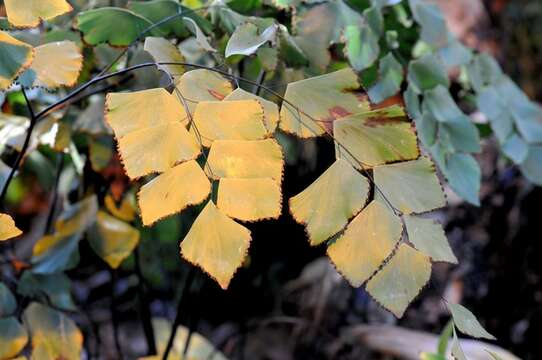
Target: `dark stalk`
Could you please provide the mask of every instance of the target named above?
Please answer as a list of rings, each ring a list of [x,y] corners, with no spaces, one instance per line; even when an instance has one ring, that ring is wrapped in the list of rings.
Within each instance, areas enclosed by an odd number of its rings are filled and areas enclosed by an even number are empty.
[[[195,277],[196,273],[196,269],[193,265],[189,265],[190,267],[182,288],[178,302],[175,319],[171,330],[170,336],[168,340],[167,345],[162,357],[162,360],[167,360],[170,352],[173,346],[174,341],[177,331],[178,327],[181,323],[184,313],[185,305],[189,296],[190,288]]]
[[[117,279],[117,274],[116,270],[111,270],[111,295],[110,293],[111,299],[110,308],[112,319],[113,334],[114,342],[118,358],[118,359],[122,360],[124,358],[122,350],[120,343],[119,332],[119,322],[117,309],[117,302],[115,294],[115,290]]]
[[[156,355],[157,351],[156,346],[154,333],[152,325],[152,320],[149,301],[145,289],[145,285],[144,278],[142,273],[141,262],[140,258],[139,247],[134,250],[135,270],[138,281],[138,294],[140,301],[140,312],[142,323],[143,329],[147,343],[148,355]]]
[[[52,199],[50,205],[49,212],[47,218],[44,234],[46,235],[51,233],[52,229],[52,226],[56,210],[56,206],[58,201],[58,192],[59,182],[62,172],[64,165],[64,155],[61,151],[58,155],[59,160],[57,161],[59,162],[55,179],[55,183],[54,185]]]

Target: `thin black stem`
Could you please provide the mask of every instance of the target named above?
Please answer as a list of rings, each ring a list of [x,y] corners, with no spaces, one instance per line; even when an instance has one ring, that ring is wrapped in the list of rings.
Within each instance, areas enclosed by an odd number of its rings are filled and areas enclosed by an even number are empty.
[[[174,341],[178,328],[181,323],[184,313],[185,305],[189,296],[190,288],[195,277],[196,273],[196,268],[190,264],[190,267],[182,288],[178,302],[176,314],[167,345],[162,357],[162,360],[167,360],[170,352],[173,346]]]
[[[262,68],[259,73],[257,79],[257,83],[253,88],[253,94],[258,95],[259,95],[260,90],[261,90],[264,79],[265,79],[266,71]]]
[[[117,302],[115,294],[115,288],[117,280],[117,274],[116,270],[111,270],[111,295],[110,293],[111,298],[110,309],[112,318],[113,334],[114,342],[117,354],[120,360],[124,359],[122,349],[120,344],[119,331],[119,322],[118,315],[116,307],[117,307]]]
[[[34,112],[30,101],[27,96],[26,91],[22,87],[22,92],[26,102],[29,112],[31,116],[30,122],[23,145],[7,178],[1,193],[0,194],[0,210],[5,206],[4,202],[7,191],[10,184],[22,161],[29,146],[32,134],[37,121],[37,118]]]
[[[47,218],[44,234],[46,235],[51,233],[54,217],[56,210],[56,205],[58,201],[58,190],[60,179],[64,165],[64,155],[61,151],[58,155],[59,160],[57,161],[59,162],[55,179],[55,183],[54,185],[52,199],[50,205],[49,212]]]
[[[204,288],[206,277],[201,277],[200,283],[195,291],[195,295],[191,299],[187,308],[191,310],[187,317],[189,317],[188,324],[188,333],[185,342],[183,352],[183,358],[188,358],[188,354],[190,346],[191,341],[194,333],[198,326],[200,319],[200,311],[199,300],[202,296]]]
[[[140,258],[139,247],[134,250],[135,270],[138,281],[138,294],[140,301],[140,313],[144,332],[147,344],[148,354],[146,355],[156,355],[157,351],[156,348],[155,337],[152,325],[152,318],[150,310],[150,306],[145,288],[144,278],[142,273],[141,262]]]

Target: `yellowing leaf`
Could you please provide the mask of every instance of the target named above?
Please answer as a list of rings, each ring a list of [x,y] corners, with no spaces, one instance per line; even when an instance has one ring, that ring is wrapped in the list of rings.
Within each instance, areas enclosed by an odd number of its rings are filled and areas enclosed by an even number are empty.
[[[136,215],[136,207],[133,201],[133,196],[130,194],[124,197],[121,202],[119,207],[113,198],[110,194],[106,194],[104,201],[104,204],[107,210],[114,216],[118,218],[127,222],[130,222],[134,220]]]
[[[211,101],[222,100],[233,91],[231,83],[221,75],[206,69],[198,69],[185,72],[177,85],[177,88],[182,95],[187,101],[187,105],[191,113],[193,113],[198,101]]]
[[[278,125],[279,119],[279,109],[277,104],[271,101],[262,98],[258,96],[246,91],[241,88],[236,88],[232,93],[227,96],[224,100],[230,101],[235,100],[247,100],[254,99],[260,102],[264,109],[264,123],[269,133],[273,133]]]
[[[267,134],[267,130],[263,124],[264,114],[262,105],[257,100],[240,100],[238,101],[203,101],[198,103],[193,118],[194,126],[201,137],[203,145],[208,146],[215,140],[256,140],[263,139]]]
[[[355,287],[361,286],[377,270],[387,257],[391,254],[397,243],[401,238],[403,230],[401,220],[386,207],[377,201],[373,201],[349,224],[343,234],[333,243],[329,247],[327,253],[341,274]]]
[[[254,179],[235,179],[225,178],[220,180],[218,191],[217,207],[227,215],[233,218],[243,221],[255,221],[272,218],[275,219],[279,217],[281,213],[281,203],[282,199],[280,186],[272,178]]]
[[[190,205],[195,205],[204,201],[208,196],[211,189],[211,185],[205,174],[196,161],[188,161],[169,170],[154,179],[142,187],[138,195],[142,219],[144,225],[150,225],[160,219],[173,214],[178,213]]]
[[[9,215],[0,213],[0,241],[4,241],[18,236],[22,234],[22,231],[16,227],[14,220]]]
[[[157,62],[184,62],[184,58],[176,46],[174,45],[167,39],[158,37],[148,37],[145,39],[144,50],[150,53],[153,58]],[[184,67],[181,65],[159,65],[160,68],[173,77],[180,76],[184,73]]]
[[[447,306],[452,314],[455,326],[459,329],[458,330],[467,335],[477,338],[483,338],[491,340],[495,340],[494,336],[487,332],[479,322],[473,313],[463,306],[459,304],[447,303]]]
[[[31,65],[34,55],[34,51],[31,46],[13,37],[6,32],[0,30],[0,59],[3,59],[0,63],[0,90],[4,90],[8,88],[19,75],[27,68]]]
[[[175,97],[163,89],[152,89],[129,94],[120,93],[108,94],[106,105],[106,119],[114,131],[118,141],[119,151],[128,176],[133,179],[155,172],[163,172],[169,169],[179,162],[194,159],[200,154],[201,149],[195,138],[187,131],[182,122],[185,118],[185,111]]]
[[[74,321],[62,313],[58,311],[37,303],[31,303],[24,312],[23,318],[26,325],[30,331],[32,342],[32,359],[41,360],[57,359],[74,360],[80,359],[81,355],[83,340],[83,336]]]
[[[416,249],[431,257],[433,261],[442,261],[457,264],[457,260],[449,244],[441,224],[433,220],[405,214],[404,219],[407,231],[409,241],[413,244]]]
[[[27,343],[28,341],[28,335],[24,327],[19,323],[15,317],[0,318],[0,359],[11,359],[20,353]]]
[[[410,122],[405,121],[406,116],[403,110],[397,106],[361,113],[340,119],[334,122],[334,136],[336,140],[336,151],[337,157],[345,158],[355,167],[361,169],[398,161],[413,160],[419,158],[419,152],[416,134]]]
[[[431,275],[431,263],[430,258],[405,244],[401,244],[396,253],[380,272],[378,272],[368,283],[366,287],[368,292],[374,297],[377,302],[397,316],[399,318],[403,316],[404,312],[409,304],[419,293],[429,280]]]
[[[128,93],[109,93],[106,100],[106,119],[108,123],[114,131],[115,135],[120,138],[132,132],[142,129],[165,124],[187,121],[187,116],[184,108],[175,95],[170,94],[163,88],[152,89]]]
[[[65,0],[4,0],[8,21],[16,27],[35,27],[39,25],[41,20],[49,20],[73,10],[69,3]]]
[[[415,213],[421,213],[433,210],[445,206],[446,203],[443,190],[438,179],[432,162],[427,157],[423,157],[417,160],[382,166],[374,167],[374,177],[375,183],[385,196],[395,208],[406,214]]]
[[[39,86],[51,89],[55,89],[61,86],[73,86],[76,82],[83,65],[83,58],[78,47],[74,41],[61,41],[59,42],[54,42],[42,45],[35,48],[35,57],[30,67],[22,76],[20,80],[23,85],[28,86]]]
[[[251,238],[249,230],[224,215],[210,200],[194,222],[189,232],[181,244],[181,254],[188,261],[200,267],[218,282],[223,289],[227,288],[235,272],[242,264],[247,254]]]
[[[283,162],[281,147],[274,139],[266,139],[264,140],[249,141],[233,140],[218,140],[213,143],[209,153],[207,166],[205,169],[209,176],[214,179],[227,178],[271,178],[280,184],[282,180]]]
[[[132,252],[139,243],[140,234],[138,230],[126,223],[100,210],[97,215],[96,224],[96,229],[89,238],[89,242],[94,251],[105,261],[108,263],[111,268],[116,269]]]
[[[290,199],[289,204],[292,215],[297,222],[305,225],[311,245],[319,245],[344,228],[350,218],[357,214],[363,207],[367,200],[369,192],[369,184],[366,178],[359,173],[345,160],[337,159],[334,164],[330,167],[315,181],[301,193]]]
[[[333,129],[333,121],[356,113],[370,111],[370,105],[367,99],[356,96],[353,91],[360,88],[357,76],[350,67],[331,73],[295,82],[288,84],[280,114],[280,130],[305,138],[323,135]],[[300,112],[291,106],[288,102],[297,107]]]

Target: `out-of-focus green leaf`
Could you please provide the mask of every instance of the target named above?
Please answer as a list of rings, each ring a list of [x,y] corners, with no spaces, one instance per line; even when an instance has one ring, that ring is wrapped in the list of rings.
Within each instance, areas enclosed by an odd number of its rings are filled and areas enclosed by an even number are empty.
[[[455,330],[454,329],[453,335],[453,339],[451,348],[451,352],[452,358],[453,356],[455,360],[467,360],[462,348],[461,347],[460,342],[458,338]]]
[[[15,317],[0,318],[0,359],[11,359],[19,354],[26,345],[28,341],[28,335],[26,330]]]
[[[352,25],[345,28],[344,35],[346,43],[345,50],[347,56],[353,68],[357,71],[362,71],[370,67],[375,62],[379,55],[380,50],[378,38],[370,27],[366,26],[361,26]]]
[[[113,46],[127,46],[135,40],[147,29],[153,24],[147,19],[131,11],[122,8],[106,7],[81,12],[77,15],[75,26],[83,33],[83,38],[85,42],[91,45],[96,45],[102,43],[107,43]],[[159,31],[155,30],[149,33],[155,34]]]
[[[83,341],[83,336],[74,321],[62,313],[40,304],[36,303],[32,303],[26,309],[23,315],[24,322],[30,331],[32,342],[32,358],[41,360],[52,359],[58,359],[75,360],[80,359]]]
[[[197,43],[206,51],[215,52],[216,50],[211,45],[205,34],[199,26],[196,21],[189,17],[183,17],[183,20],[187,26],[187,27],[196,38]]]
[[[37,299],[45,303],[49,303],[59,308],[69,310],[75,310],[76,306],[73,301],[72,297],[70,293],[71,289],[71,283],[68,277],[64,273],[50,274],[35,274],[29,271],[25,271],[20,280],[17,287],[17,292],[21,295]]]
[[[529,145],[518,134],[514,134],[504,142],[501,146],[503,153],[517,164],[521,164],[527,158],[529,151]],[[540,166],[542,167],[542,163]]]
[[[529,180],[538,185],[542,186],[542,146],[537,146],[533,145],[529,147],[528,154],[526,158],[520,165],[522,172]]]
[[[392,53],[389,53],[379,61],[379,74],[377,82],[367,91],[372,102],[377,104],[398,93],[401,87],[401,85],[404,79],[403,67],[395,58]]]
[[[448,75],[443,65],[436,56],[429,54],[419,59],[412,61],[409,66],[408,75],[408,79],[409,83],[417,93],[421,93],[426,90],[430,90],[438,85],[441,85],[445,87],[449,87],[449,82]]]
[[[69,208],[59,216],[59,218],[55,224],[55,232],[42,238],[35,244],[31,261],[34,265],[32,270],[34,273],[45,274],[57,273],[74,267],[77,263],[79,259],[78,246],[83,232],[95,221],[97,209],[97,199],[93,196],[85,199]]]
[[[0,282],[0,318],[9,316],[14,314],[17,308],[16,300],[10,289],[3,283]]]
[[[447,324],[443,330],[439,338],[438,349],[438,354],[445,356],[447,353],[449,341],[453,334],[454,330],[454,325],[453,320],[449,320]]]
[[[18,75],[31,65],[34,55],[32,46],[16,39],[4,31],[0,31],[0,90],[4,90],[9,87]]]
[[[478,206],[480,203],[479,196],[481,176],[481,170],[479,164],[471,155],[454,153],[448,159],[445,166],[441,168],[451,187],[457,195],[471,203]]]

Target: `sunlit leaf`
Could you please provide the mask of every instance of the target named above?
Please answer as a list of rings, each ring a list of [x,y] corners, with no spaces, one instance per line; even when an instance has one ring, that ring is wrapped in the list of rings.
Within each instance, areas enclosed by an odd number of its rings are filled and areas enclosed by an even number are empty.
[[[20,74],[31,65],[34,55],[34,50],[31,46],[13,37],[6,32],[0,30],[0,59],[3,59],[0,63],[0,90],[4,90],[8,88],[18,76]]]
[[[32,254],[33,272],[41,274],[48,274],[60,272],[74,267],[77,263],[79,259],[78,246],[83,233],[96,220],[97,206],[97,202],[96,197],[91,196],[71,206],[61,214],[55,224],[55,230],[53,234],[44,236],[34,245]]]
[[[419,293],[429,280],[431,275],[431,263],[429,257],[405,244],[401,244],[395,254],[389,261],[367,284],[366,289],[376,301],[398,317],[402,317],[407,307],[410,303]]]
[[[66,13],[72,11],[72,8],[66,0],[41,0],[37,1],[33,0],[4,0],[7,16],[10,23],[17,27],[35,27],[39,25],[41,20],[49,20]]]
[[[386,199],[390,201],[395,208],[406,214],[415,213],[422,213],[443,207],[446,203],[444,193],[435,171],[434,165],[427,157],[423,157],[417,160],[388,165],[380,166],[374,168],[374,177],[375,183],[383,194]]]
[[[349,219],[356,215],[363,207],[367,200],[369,192],[369,182],[346,161],[338,158],[334,164],[323,173],[320,177],[301,193],[291,198],[289,202],[291,214],[297,222],[305,225],[311,245],[317,245],[325,241],[345,227]]]
[[[21,75],[19,82],[25,86],[39,86],[51,89],[55,89],[61,86],[72,87],[76,82],[83,65],[83,58],[78,46],[73,41],[61,41],[42,45],[35,48],[35,57],[29,69]]]
[[[401,220],[386,207],[377,201],[373,201],[358,215],[352,220],[340,237],[328,247],[327,253],[338,270],[354,287],[358,287],[368,280],[372,274],[376,272],[387,257],[391,254],[397,243],[401,238],[403,229]]]
[[[154,37],[146,37],[144,45],[144,50],[151,54],[151,55],[156,62],[172,63],[175,62],[184,62],[185,60],[179,49],[168,40],[164,38]],[[184,67],[181,65],[160,65],[159,67],[165,71],[168,75],[181,76],[184,72]]]
[[[188,161],[173,168],[160,175],[142,187],[138,195],[142,219],[144,225],[150,225],[160,219],[173,214],[180,212],[188,206],[198,204],[204,201],[208,196],[211,189],[211,185],[205,174],[196,161]]]
[[[177,329],[176,335],[174,339],[168,360],[182,359],[185,345],[187,342],[187,337],[190,336],[190,339],[188,348],[186,358],[192,360],[227,360],[225,356],[217,349],[213,345],[210,341],[197,332],[190,333],[189,329],[181,325]],[[155,318],[151,320],[156,340],[157,351],[159,355],[151,356],[142,358],[141,360],[161,360],[169,339],[173,325],[167,319]]]
[[[467,335],[477,338],[483,338],[491,340],[495,340],[495,337],[486,331],[479,322],[476,318],[473,313],[463,306],[459,304],[447,303],[447,306],[451,313],[454,321],[454,323],[458,330]]]
[[[347,160],[358,169],[371,167],[397,161],[413,160],[419,157],[419,152],[416,134],[411,123],[407,121],[405,112],[398,105],[387,108],[355,114],[338,120],[334,122],[334,135],[336,142],[336,155]]]
[[[0,282],[0,318],[9,316],[14,314],[17,308],[17,303],[15,297],[11,291],[4,283]]]
[[[262,105],[256,100],[240,100],[236,101],[209,101],[199,102],[196,108],[193,119],[195,128],[201,137],[203,145],[208,146],[215,140],[259,140],[265,138],[268,134],[266,127],[264,125],[264,110]]]
[[[280,145],[274,139],[268,139],[264,140],[249,141],[229,140],[216,140],[211,147],[208,158],[208,165],[205,169],[209,176],[214,179],[227,178],[246,178],[250,179],[259,178],[272,178],[278,183],[282,181],[283,165],[283,159]]]
[[[162,172],[169,169],[179,162],[194,159],[200,154],[200,147],[194,136],[189,133],[183,125],[186,115],[183,107],[175,96],[160,88],[130,93],[108,93],[106,104],[106,120],[113,129],[117,138],[120,153],[128,176],[133,179],[155,172]]]
[[[416,249],[431,257],[433,261],[442,261],[457,264],[457,259],[450,247],[443,228],[441,224],[431,219],[409,215],[405,215],[404,218],[409,241],[413,244]]]
[[[223,289],[227,288],[236,270],[241,266],[247,254],[251,238],[250,231],[225,215],[211,202],[210,200],[194,222],[189,232],[181,244],[181,255],[187,260],[200,267],[218,282]]]
[[[275,40],[278,27],[274,24],[259,33],[257,26],[251,23],[247,23],[238,27],[231,36],[227,44],[225,51],[225,57],[229,57],[233,55],[243,55],[248,56],[254,54],[258,49],[261,46],[268,42],[274,42]]]
[[[256,179],[240,179],[224,178],[220,180],[218,191],[217,207],[228,216],[243,221],[257,221],[265,219],[277,219],[281,213],[281,203],[282,199],[280,187],[275,180],[270,178]]]
[[[83,336],[74,321],[62,313],[58,311],[37,303],[31,303],[26,309],[23,316],[25,325],[27,326],[30,332],[32,341],[32,359],[40,360],[57,359],[75,360],[80,359],[82,350]]]
[[[139,231],[127,223],[112,216],[100,210],[97,214],[95,231],[91,232],[92,236],[89,236],[89,242],[94,251],[106,262],[108,263],[111,268],[116,269],[132,252],[138,244],[140,236]]]
[[[28,335],[26,330],[15,317],[0,318],[0,359],[11,359],[20,353],[26,345],[28,341]]]
[[[258,96],[244,90],[240,88],[236,88],[233,92],[226,96],[224,100],[228,101],[243,100],[248,100],[253,99],[258,101],[263,106],[264,114],[264,123],[269,133],[273,133],[278,125],[279,119],[279,109],[277,104],[271,101],[262,98]]]
[[[364,98],[358,97],[353,91],[360,88],[357,76],[350,67],[331,73],[288,84],[280,114],[280,129],[304,138],[322,135],[333,128],[333,122],[337,119],[361,112],[370,110],[369,102]]]
[[[189,109],[193,113],[197,103],[201,101],[211,101],[222,100],[233,91],[232,85],[230,81],[212,71],[203,69],[199,69],[195,70],[189,71],[182,76],[177,86],[177,88],[185,99],[187,100]]]
[[[136,215],[136,206],[133,200],[133,196],[131,194],[127,194],[121,201],[120,204],[117,204],[111,195],[107,194],[104,199],[104,204],[107,210],[113,215],[118,218],[127,222],[130,222],[134,220]]]
[[[0,241],[4,241],[18,236],[22,234],[22,231],[16,227],[15,221],[9,215],[0,213]]]
[[[85,42],[91,45],[97,45],[101,43],[107,43],[113,46],[127,46],[138,38],[139,34],[143,32],[153,24],[150,21],[143,17],[126,9],[110,7],[103,7],[82,12],[79,13],[76,19],[75,27],[83,33],[83,38]]]

